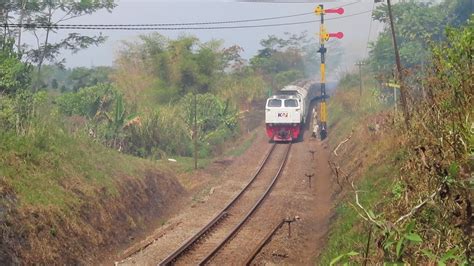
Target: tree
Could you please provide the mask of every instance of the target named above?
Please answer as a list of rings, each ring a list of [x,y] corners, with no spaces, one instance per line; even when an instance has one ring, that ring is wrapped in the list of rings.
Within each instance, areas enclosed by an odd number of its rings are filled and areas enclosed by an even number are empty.
[[[112,72],[111,68],[107,67],[98,67],[92,68],[78,67],[72,69],[66,81],[69,86],[71,86],[73,92],[78,92],[81,88],[88,87],[96,85],[100,83],[106,83],[110,82],[108,75]]]
[[[56,33],[54,25],[104,9],[110,12],[115,6],[114,0],[97,0],[65,1],[47,0],[43,1],[35,0],[20,0],[1,4],[0,9],[3,14],[3,21],[6,22],[17,20],[16,23],[22,24],[26,20],[29,26],[25,27],[26,31],[31,32],[36,39],[37,47],[26,51],[28,60],[37,65],[37,75],[34,89],[37,90],[41,81],[41,72],[43,64],[47,62],[63,64],[65,59],[58,59],[61,50],[70,50],[75,53],[92,45],[97,45],[105,41],[105,37],[101,35],[95,36],[88,36],[77,33],[69,33],[68,36],[55,43],[51,43],[50,38],[51,34]],[[18,40],[17,45],[18,51],[22,53],[25,46],[21,44],[21,39],[22,29],[16,30],[8,29],[3,33]],[[33,25],[39,25],[48,27],[38,28]],[[40,37],[40,32],[44,32],[44,37]]]
[[[56,90],[58,89],[59,85],[57,79],[53,79],[51,83],[51,87]]]
[[[4,93],[9,94],[13,94],[20,90],[25,89],[30,85],[30,73],[32,69],[30,65],[21,61],[19,55],[14,51],[13,44],[13,40],[11,39],[3,43],[0,43],[0,94]]]
[[[307,32],[303,32],[300,34],[295,34],[285,33],[285,38],[281,38],[271,35],[259,42],[263,48],[259,50],[257,55],[250,59],[250,65],[257,71],[262,74],[267,81],[271,84],[273,88],[278,88],[299,79],[306,77],[312,77],[318,73],[319,69],[319,65],[318,60],[320,56],[318,53],[318,46],[312,38],[308,37]],[[335,42],[331,51],[331,68],[336,68],[340,63],[342,56],[342,49]]]
[[[195,114],[197,117],[197,131],[199,132],[198,137],[200,141],[208,141],[217,130],[227,130],[232,131],[236,129],[237,121],[236,111],[230,107],[228,101],[224,102],[222,101],[214,95],[209,93],[201,94],[197,95],[196,100],[197,109],[195,110],[193,102],[194,100],[194,94],[188,94],[180,100],[179,105],[181,107],[182,117],[190,132],[193,128]]]
[[[399,49],[402,65],[406,68],[411,68],[426,64],[430,58],[430,48],[434,42],[439,42],[445,40],[444,29],[448,26],[459,26],[466,22],[472,8],[472,4],[465,0],[456,0],[452,1],[444,1],[438,4],[434,4],[430,2],[417,2],[413,1],[401,2],[393,5],[394,22],[397,29],[397,41],[401,49]],[[391,41],[389,37],[390,30],[387,28],[379,36],[376,42],[371,44],[370,57],[370,64],[373,70],[386,76],[391,75],[393,64],[394,66],[393,53],[393,49]],[[388,22],[387,11],[387,5],[382,4],[373,11],[373,19],[384,23]]]
[[[182,36],[174,40],[169,39],[159,34],[155,33],[153,34],[140,36],[140,42],[134,43],[126,43],[117,61],[116,73],[121,73],[122,76],[114,75],[114,80],[120,80],[120,83],[136,91],[143,91],[144,88],[136,88],[135,84],[131,84],[125,80],[125,76],[133,76],[133,79],[144,76],[146,82],[138,82],[144,86],[155,86],[155,90],[167,101],[177,101],[181,97],[192,91],[196,91],[200,93],[204,93],[212,91],[217,79],[222,77],[230,63],[239,59],[238,52],[238,48],[228,49],[222,49],[222,41],[212,41],[201,43],[196,37],[190,36]],[[136,98],[134,93],[129,93],[125,92],[126,98]],[[135,69],[144,69],[143,73],[135,73],[131,66]],[[152,76],[154,81],[149,81]]]

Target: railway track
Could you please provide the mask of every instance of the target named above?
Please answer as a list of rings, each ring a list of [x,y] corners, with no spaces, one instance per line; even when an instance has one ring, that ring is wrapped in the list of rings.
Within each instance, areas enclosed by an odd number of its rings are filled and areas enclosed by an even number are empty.
[[[233,237],[235,237],[241,229],[264,201],[273,187],[281,173],[286,163],[291,148],[291,144],[273,144],[251,180],[233,200],[205,226],[197,233],[162,261],[158,265],[203,265],[209,263]],[[244,260],[248,254],[242,254]]]

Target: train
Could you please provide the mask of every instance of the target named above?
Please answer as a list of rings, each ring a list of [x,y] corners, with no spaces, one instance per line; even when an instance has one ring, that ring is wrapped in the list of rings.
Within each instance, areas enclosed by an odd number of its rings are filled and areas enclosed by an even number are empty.
[[[303,127],[307,121],[310,103],[315,98],[316,92],[316,83],[312,81],[304,81],[293,85],[287,85],[275,94],[267,99],[265,109],[265,115],[266,133],[270,140],[276,142],[290,142],[299,139],[302,135]]]

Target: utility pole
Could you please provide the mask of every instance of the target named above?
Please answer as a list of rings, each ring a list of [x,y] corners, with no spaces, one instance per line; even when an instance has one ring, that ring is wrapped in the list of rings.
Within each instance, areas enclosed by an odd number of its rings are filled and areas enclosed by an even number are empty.
[[[194,153],[194,169],[197,169],[198,167],[198,154],[197,147],[198,149],[197,140],[197,99],[196,90],[194,90],[194,95],[193,102],[194,108],[193,127],[193,135]]]
[[[320,114],[320,136],[323,141],[327,136],[327,111],[326,102],[325,77],[325,54],[327,50],[324,45],[328,41],[330,37],[334,37],[339,39],[343,38],[343,32],[332,33],[328,33],[325,27],[324,22],[324,15],[327,13],[336,13],[340,15],[344,13],[344,8],[332,9],[327,9],[325,10],[323,5],[318,5],[314,11],[318,16],[319,14],[321,20],[319,37],[320,39],[320,48],[318,51],[321,55],[321,64],[320,68],[321,76],[321,91]]]
[[[398,48],[397,43],[395,30],[391,5],[391,1],[387,0],[388,9],[390,25],[391,29],[392,37],[395,53],[398,76],[399,83],[401,87],[400,88],[400,93],[403,111],[404,113],[405,122],[407,130],[409,127],[409,115],[406,96],[406,87],[404,86],[402,69],[400,57]]]
[[[359,79],[360,83],[359,81],[360,85],[360,95],[362,98],[362,66],[365,65],[361,60],[360,62],[356,63],[356,66],[360,67],[359,68],[359,75],[360,81]]]
[[[21,8],[20,15],[19,24],[22,25],[25,14],[25,10],[27,2],[27,0],[22,0],[21,3]],[[19,54],[21,55],[22,52],[21,47],[21,38],[23,29],[21,26],[19,29],[17,44],[18,55]]]

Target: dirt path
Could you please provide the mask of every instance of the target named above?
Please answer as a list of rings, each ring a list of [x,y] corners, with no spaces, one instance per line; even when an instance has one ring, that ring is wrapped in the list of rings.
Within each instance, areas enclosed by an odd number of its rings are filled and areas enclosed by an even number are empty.
[[[333,202],[332,197],[334,189],[332,182],[330,169],[327,164],[328,150],[324,148],[325,144],[311,139],[307,135],[304,142],[294,143],[288,163],[280,179],[268,199],[259,210],[255,218],[260,220],[255,225],[244,230],[242,239],[256,243],[261,240],[255,238],[264,234],[272,224],[280,222],[283,218],[299,216],[299,220],[292,224],[292,234],[290,239],[287,234],[287,227],[283,227],[255,260],[259,264],[265,263],[310,265],[314,263],[315,258],[324,243],[324,239],[332,216]],[[212,165],[209,169],[199,172],[194,176],[188,178],[202,179],[199,186],[205,193],[196,193],[197,197],[192,198],[184,209],[176,216],[168,221],[154,232],[147,241],[155,239],[153,243],[143,250],[120,262],[120,265],[156,265],[183,242],[207,223],[245,185],[270,147],[263,130],[260,130],[253,146],[241,156],[232,159],[228,165]],[[232,257],[226,262],[233,261],[238,262],[242,254],[236,251]],[[312,180],[312,187],[309,188],[306,174],[315,174]],[[313,161],[310,150],[315,151],[315,157]]]

